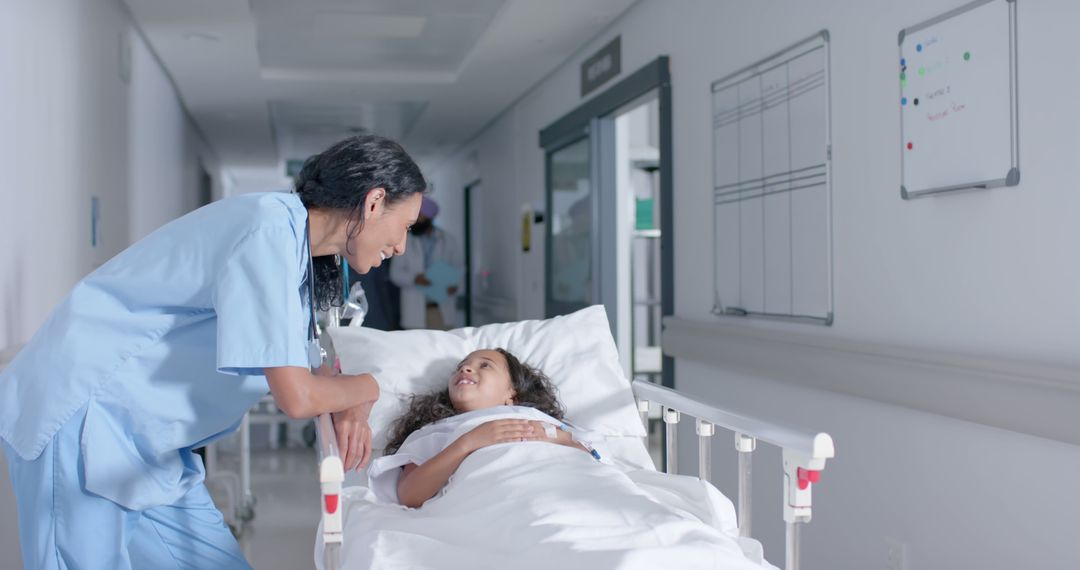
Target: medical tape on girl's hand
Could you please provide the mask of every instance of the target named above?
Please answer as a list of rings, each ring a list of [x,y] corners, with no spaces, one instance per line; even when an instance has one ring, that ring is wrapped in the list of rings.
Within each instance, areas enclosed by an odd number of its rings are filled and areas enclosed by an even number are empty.
[[[557,439],[557,428],[552,424],[545,422],[543,424],[546,439]]]

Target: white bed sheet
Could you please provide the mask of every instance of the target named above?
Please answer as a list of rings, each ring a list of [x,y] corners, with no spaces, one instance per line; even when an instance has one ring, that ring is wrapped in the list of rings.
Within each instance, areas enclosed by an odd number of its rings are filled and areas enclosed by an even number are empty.
[[[702,569],[748,569],[775,568],[763,560],[759,542],[738,537],[733,504],[711,485],[691,477],[662,474],[648,469],[627,471],[614,465],[602,464],[580,450],[543,442],[499,444],[473,452],[461,465],[443,492],[417,510],[378,500],[367,486],[348,487],[344,494],[344,543],[341,554],[342,568],[353,569],[557,568]],[[322,569],[323,545],[318,537],[314,561]]]

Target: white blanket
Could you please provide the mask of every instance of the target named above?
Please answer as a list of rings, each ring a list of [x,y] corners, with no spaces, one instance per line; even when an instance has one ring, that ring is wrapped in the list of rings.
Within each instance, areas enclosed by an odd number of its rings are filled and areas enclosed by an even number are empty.
[[[555,568],[728,569],[773,568],[762,560],[759,542],[737,537],[733,505],[712,486],[697,479],[642,470],[624,472],[577,449],[545,442],[523,442],[494,445],[478,450],[465,459],[442,492],[418,509],[408,509],[387,498],[390,473],[395,486],[400,459],[382,458],[371,469],[373,486],[384,492],[358,487],[346,489],[342,563],[346,569],[408,569],[504,568],[549,570]],[[476,426],[475,418],[458,416],[434,431],[453,436]],[[415,433],[398,452],[403,457],[428,454],[422,433]],[[322,541],[316,545],[316,564],[322,568]],[[484,418],[489,421],[517,410],[501,410]],[[519,416],[536,419],[528,410]],[[454,439],[440,437],[446,446]]]

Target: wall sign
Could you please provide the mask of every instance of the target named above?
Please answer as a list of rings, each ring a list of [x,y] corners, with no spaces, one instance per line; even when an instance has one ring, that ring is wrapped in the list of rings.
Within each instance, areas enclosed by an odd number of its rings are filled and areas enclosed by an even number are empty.
[[[600,49],[581,64],[581,97],[585,96],[621,72],[621,36],[616,36],[613,40]]]

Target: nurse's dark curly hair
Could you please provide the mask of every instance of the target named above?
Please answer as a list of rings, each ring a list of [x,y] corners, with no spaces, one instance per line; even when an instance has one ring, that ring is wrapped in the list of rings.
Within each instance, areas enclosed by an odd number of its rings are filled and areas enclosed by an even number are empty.
[[[339,142],[322,152],[307,159],[295,181],[295,191],[306,208],[336,209],[349,214],[348,235],[350,239],[356,236],[363,227],[364,201],[369,191],[376,188],[385,188],[387,205],[392,205],[426,190],[427,184],[418,166],[399,144],[389,139],[369,133],[362,133]],[[314,258],[316,304],[321,311],[341,305],[344,299],[342,268],[331,255]]]
[[[522,362],[509,351],[500,348],[495,350],[506,358],[510,379],[515,392],[514,405],[531,407],[560,420],[564,417],[565,412],[557,397],[557,390],[550,380],[543,372]],[[413,396],[408,411],[394,423],[391,429],[392,436],[385,450],[385,455],[391,455],[397,452],[408,436],[417,430],[429,424],[458,414],[451,401],[448,388],[421,396]]]

